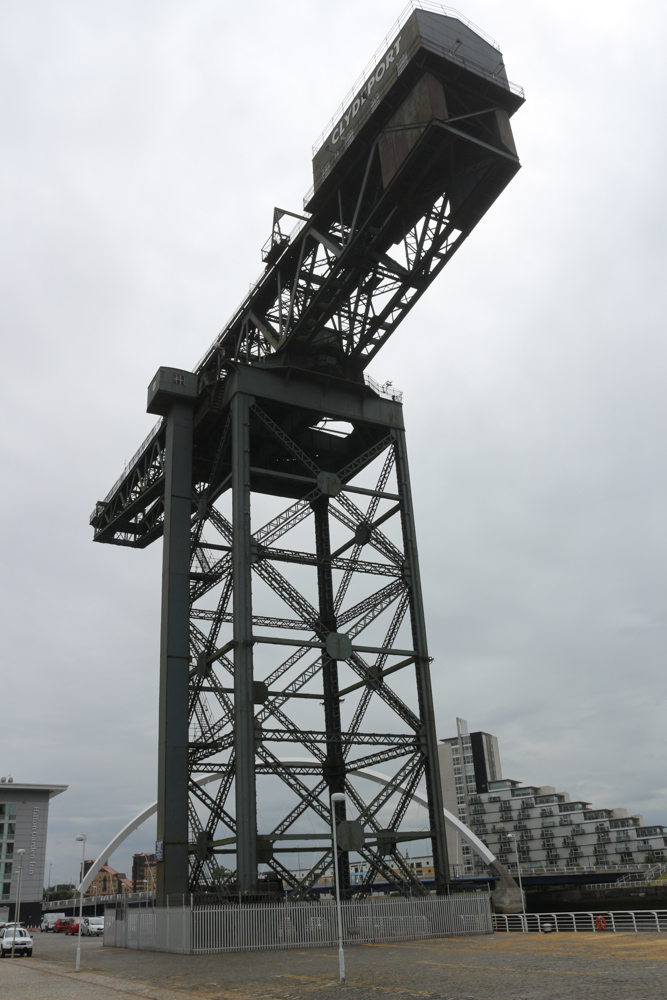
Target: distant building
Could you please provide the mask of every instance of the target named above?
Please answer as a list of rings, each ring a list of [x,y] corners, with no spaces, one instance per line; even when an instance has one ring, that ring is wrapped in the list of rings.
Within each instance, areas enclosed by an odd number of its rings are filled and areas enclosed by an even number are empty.
[[[469,733],[466,720],[457,718],[457,735],[443,740],[438,748],[444,806],[464,823],[469,826],[471,798],[488,791],[489,783],[502,778],[500,755],[497,737],[481,731]],[[455,831],[447,826],[447,841],[450,866],[455,869],[462,868],[468,872],[473,870],[473,854],[470,848]]]
[[[434,880],[434,867],[432,855],[410,858],[406,851],[404,864],[420,880]],[[360,858],[350,862],[350,881],[352,886],[363,884],[367,879],[369,868],[369,863]],[[325,887],[334,888],[333,868],[329,866],[314,884],[314,888]],[[387,862],[389,868],[402,880],[404,876],[394,861],[390,857]],[[379,882],[384,889],[386,885],[386,876],[376,873],[373,878],[373,887]],[[309,874],[309,869],[293,869],[293,874],[300,880],[304,879]]]
[[[20,919],[31,925],[38,923],[41,917],[47,837],[48,812],[50,799],[66,790],[68,785],[30,784],[14,782],[11,778],[1,777],[0,782],[0,919],[12,919],[14,915],[20,862],[18,851],[24,849],[22,873]]]
[[[133,854],[132,873],[132,884],[134,892],[151,892],[155,891],[156,885],[156,859],[155,854],[141,853]]]
[[[105,864],[101,868],[92,881],[85,893],[85,897],[100,898],[104,896],[128,894],[133,891],[132,881],[123,873],[119,872]],[[93,859],[84,863],[84,877],[94,863]]]
[[[502,778],[497,738],[485,733],[469,733],[466,722],[457,718],[457,735],[442,741],[439,751],[444,806],[459,816],[500,861],[510,867],[515,866],[517,850],[521,867],[564,866],[592,867],[643,863],[647,859],[664,860],[667,855],[667,832],[662,825],[645,826],[642,815],[629,816],[625,808],[599,809],[584,801],[571,801],[568,792],[557,792],[553,785],[527,786],[516,780]],[[449,862],[467,874],[484,866],[463,839],[448,828]]]

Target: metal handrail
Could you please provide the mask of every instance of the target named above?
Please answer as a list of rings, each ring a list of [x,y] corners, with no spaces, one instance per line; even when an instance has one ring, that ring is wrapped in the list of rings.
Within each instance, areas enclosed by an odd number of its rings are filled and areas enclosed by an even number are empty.
[[[632,889],[636,887],[658,886],[662,886],[663,884],[654,880],[646,880],[626,881],[622,882],[619,880],[614,882],[594,883],[585,884],[579,888],[586,889]]]
[[[403,392],[395,388],[392,382],[388,381],[381,385],[367,373],[364,371],[364,383],[375,392],[382,397],[397,402],[402,402],[403,396]]]
[[[90,905],[96,903],[105,903],[122,901],[135,902],[145,900],[147,901],[155,899],[155,891],[137,892],[113,894],[84,894],[84,905]],[[51,900],[42,903],[42,911],[47,912],[52,909],[56,909],[64,907],[78,906],[79,897],[77,893],[74,897],[63,900]]]
[[[492,919],[495,932],[520,932],[524,933],[552,931],[569,933],[574,932],[651,932],[664,933],[667,929],[667,910],[617,910],[613,911],[601,908],[591,910],[509,914],[494,913]]]
[[[532,867],[521,864],[521,875],[540,874],[549,874],[572,873],[585,874],[586,870],[592,873],[605,871],[616,872],[620,870],[624,872],[647,872],[651,866],[645,863],[630,863],[626,865],[603,865],[599,864],[589,868],[584,868],[580,865],[543,865]],[[508,862],[507,867],[510,873],[516,872],[516,862]]]
[[[104,504],[108,503],[117,489],[139,459],[158,435],[163,423],[163,418],[161,418],[154,426],[130,460],[131,461],[125,463],[123,471],[107,494],[103,501]]]

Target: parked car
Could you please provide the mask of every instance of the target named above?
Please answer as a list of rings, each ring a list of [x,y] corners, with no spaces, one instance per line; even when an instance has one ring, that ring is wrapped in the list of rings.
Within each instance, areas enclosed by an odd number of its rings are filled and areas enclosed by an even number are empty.
[[[57,921],[65,917],[65,913],[48,913],[43,915],[40,927],[40,932],[47,932],[54,929],[54,926]]]
[[[98,936],[103,934],[104,930],[104,917],[84,917],[82,924],[82,935],[91,936]]]
[[[79,922],[78,918],[71,918],[71,922],[65,927],[65,934],[72,935],[78,935],[79,931]]]
[[[56,922],[53,926],[53,933],[66,932],[68,927],[75,919],[71,917],[62,917],[56,921]]]
[[[13,924],[11,926],[7,926],[0,930],[0,958],[11,956],[13,945],[15,954],[31,956],[33,947],[33,939],[24,928],[18,926],[15,928]]]

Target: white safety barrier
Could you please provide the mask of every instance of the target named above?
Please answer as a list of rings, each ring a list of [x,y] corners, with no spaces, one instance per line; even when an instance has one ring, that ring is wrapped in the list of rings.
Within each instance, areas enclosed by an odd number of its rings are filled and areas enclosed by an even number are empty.
[[[612,911],[602,910],[593,911],[544,913],[534,914],[493,914],[494,930],[498,932],[542,932],[546,929],[557,932],[667,932],[667,910]]]
[[[109,909],[105,915],[104,945],[147,950],[200,954],[316,946],[333,946],[337,944],[336,906],[332,900],[298,904],[185,904],[180,907],[123,908]],[[385,942],[465,935],[491,934],[493,930],[489,896],[481,893],[411,899],[378,898],[344,902],[342,908],[344,941],[347,945],[370,942]]]

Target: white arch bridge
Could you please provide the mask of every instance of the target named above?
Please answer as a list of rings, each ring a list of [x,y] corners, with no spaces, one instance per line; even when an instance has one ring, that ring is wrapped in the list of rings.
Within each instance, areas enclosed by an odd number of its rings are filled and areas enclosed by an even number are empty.
[[[136,816],[115,836],[98,856],[86,874],[77,890],[85,893],[104,864],[132,833],[158,810],[156,801]],[[501,877],[509,875],[491,852],[473,832],[456,817],[447,810],[443,809],[446,824],[461,834],[486,865],[492,866]],[[387,786],[393,785],[396,791],[406,793],[406,788],[385,774],[369,768],[361,768],[350,774]],[[203,786],[221,779],[223,775],[219,771],[204,775],[196,780],[198,785]],[[281,759],[281,763],[296,767],[312,761],[307,758],[290,757]],[[411,791],[411,797],[418,805],[429,806],[426,796],[417,791]]]

